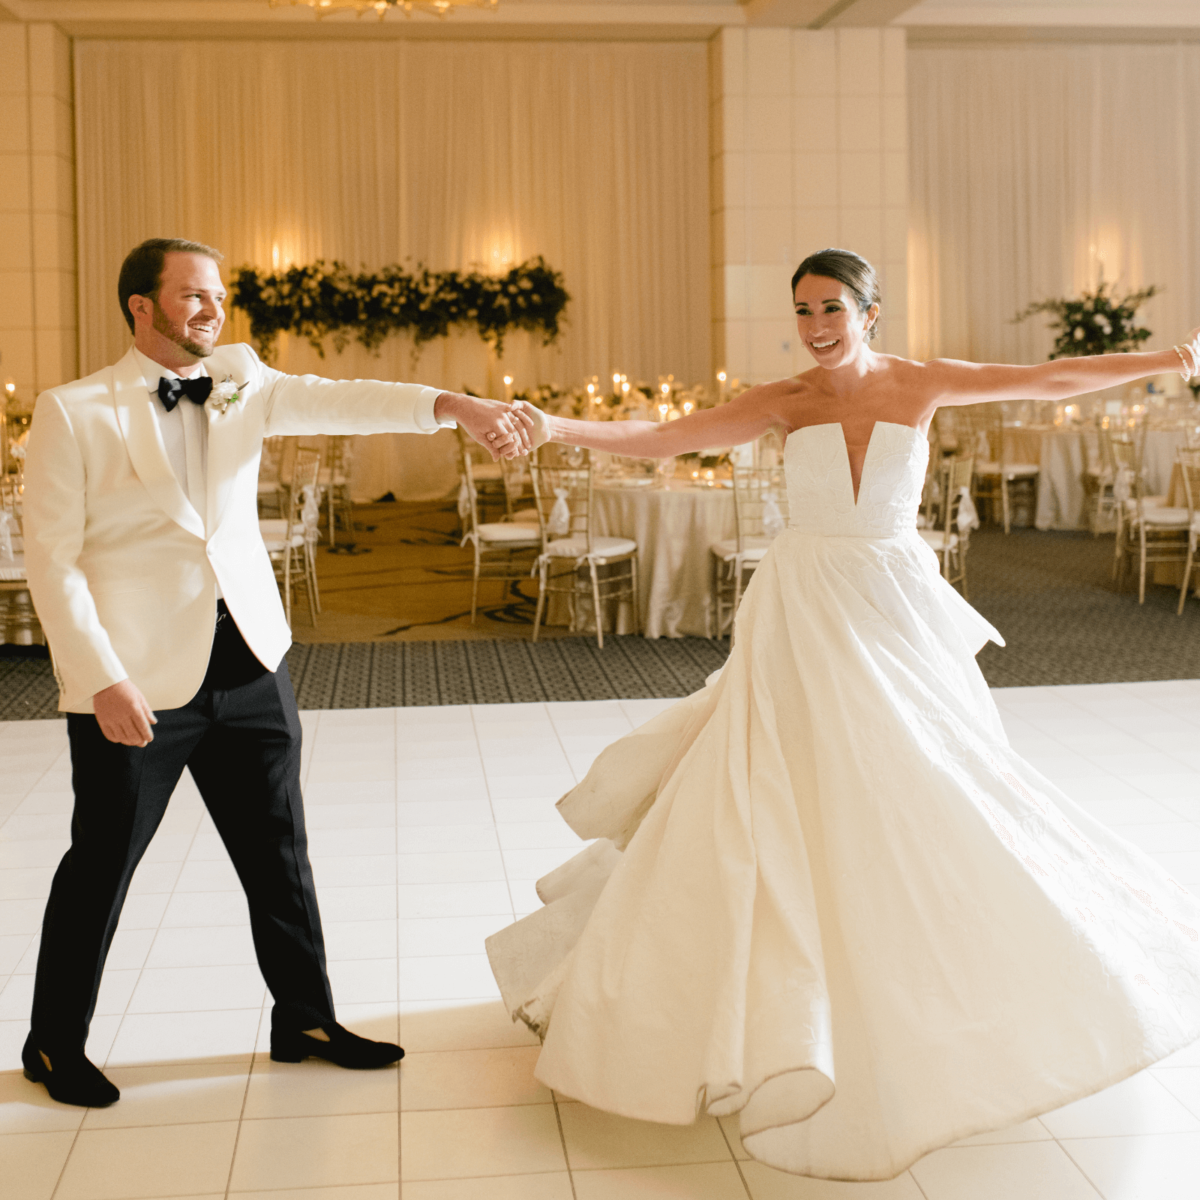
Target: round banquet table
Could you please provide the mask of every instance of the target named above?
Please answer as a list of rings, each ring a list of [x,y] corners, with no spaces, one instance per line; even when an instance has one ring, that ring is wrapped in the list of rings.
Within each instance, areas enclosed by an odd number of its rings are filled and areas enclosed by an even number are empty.
[[[709,545],[736,536],[736,522],[732,488],[696,486],[674,479],[667,487],[645,486],[596,485],[593,494],[593,522],[596,535],[626,537],[638,542],[639,606],[644,637],[708,636],[708,622],[712,608]],[[550,607],[549,623],[567,624],[566,602],[557,599]],[[623,604],[617,616],[617,633],[634,632],[628,606]],[[586,620],[590,615],[590,606],[581,606],[580,617]]]
[[[1041,530],[1074,530],[1088,527],[1087,495],[1083,483],[1086,473],[1100,469],[1098,434],[1094,429],[1028,426],[1007,428],[1005,432],[1007,461],[1038,464],[1039,468],[1034,525]],[[1167,492],[1177,451],[1185,442],[1185,435],[1181,430],[1149,429],[1146,435],[1143,464],[1145,485],[1149,495],[1161,495]]]

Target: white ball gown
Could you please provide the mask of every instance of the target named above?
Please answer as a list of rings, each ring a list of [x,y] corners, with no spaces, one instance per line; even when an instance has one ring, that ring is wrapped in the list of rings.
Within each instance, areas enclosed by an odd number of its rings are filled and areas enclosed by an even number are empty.
[[[510,1011],[544,1037],[536,1077],[564,1095],[627,1117],[674,1124],[738,1112],[746,1151],[784,1172],[841,1180],[890,1179],[930,1150],[978,1131],[1001,1128],[1108,1086],[1200,1037],[1200,903],[1148,857],[1090,816],[1012,750],[973,654],[998,633],[945,582],[914,525],[929,447],[919,429],[879,421],[871,436],[856,504],[841,425],[810,425],[789,435],[784,452],[792,525],[776,539],[745,593],[730,659],[706,687],[606,749],[558,809],[590,847],[538,883],[544,907],[488,940],[491,963]]]

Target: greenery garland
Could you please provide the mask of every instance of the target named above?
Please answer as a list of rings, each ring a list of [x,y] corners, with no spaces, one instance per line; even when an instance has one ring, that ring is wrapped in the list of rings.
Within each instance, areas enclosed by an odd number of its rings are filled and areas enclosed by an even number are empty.
[[[267,275],[248,265],[234,272],[231,289],[231,304],[249,316],[251,335],[265,359],[272,359],[278,335],[285,330],[305,339],[324,358],[323,339],[332,334],[334,348],[340,353],[352,338],[374,352],[390,334],[409,333],[413,337],[414,353],[431,340],[446,336],[453,325],[475,325],[480,335],[502,356],[505,336],[518,328],[542,334],[545,345],[556,341],[569,297],[561,276],[537,256],[499,276],[454,271],[434,272],[419,266],[414,274],[397,265],[355,274],[341,263],[320,261]]]
[[[1059,330],[1050,359],[1133,351],[1151,336],[1151,331],[1135,325],[1135,314],[1138,307],[1161,290],[1153,285],[1118,298],[1103,279],[1094,292],[1084,292],[1079,299],[1053,299],[1033,303],[1015,317],[1014,324],[1036,313],[1045,312],[1054,314],[1058,319],[1050,323],[1050,328]]]

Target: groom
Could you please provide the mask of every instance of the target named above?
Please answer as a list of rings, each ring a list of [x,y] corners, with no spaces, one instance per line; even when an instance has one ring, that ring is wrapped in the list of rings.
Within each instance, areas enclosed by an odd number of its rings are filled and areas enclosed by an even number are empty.
[[[506,405],[416,385],[289,376],[265,366],[247,344],[216,346],[224,319],[219,252],[182,239],[150,239],[131,251],[121,269],[117,292],[134,344],[118,364],[39,396],[27,452],[24,536],[30,589],[51,650],[69,735],[74,794],[72,844],[55,874],[44,919],[29,1035],[22,1054],[26,1074],[62,1103],[100,1107],[116,1102],[120,1093],[83,1053],[105,962],[129,884],[185,768],[190,771],[245,889],[258,962],[273,997],[271,1057],[289,1063],[316,1055],[348,1068],[380,1067],[400,1060],[401,1047],[359,1038],[336,1023],[306,836],[299,777],[301,730],[284,654],[292,640],[257,519],[257,478],[263,437],[325,433],[431,432],[457,423],[499,457],[527,451],[529,420]]]

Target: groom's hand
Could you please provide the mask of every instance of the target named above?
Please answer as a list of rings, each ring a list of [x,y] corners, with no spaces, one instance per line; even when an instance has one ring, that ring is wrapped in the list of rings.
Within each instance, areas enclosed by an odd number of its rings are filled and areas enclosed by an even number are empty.
[[[494,461],[504,458],[511,459],[528,453],[532,447],[530,435],[533,425],[531,419],[519,408],[499,401],[446,392],[437,397],[434,409],[435,416],[453,418],[466,433],[490,452]]]
[[[158,723],[142,692],[127,678],[93,695],[94,712],[101,731],[107,740],[128,746],[145,747],[154,738],[150,726]]]

